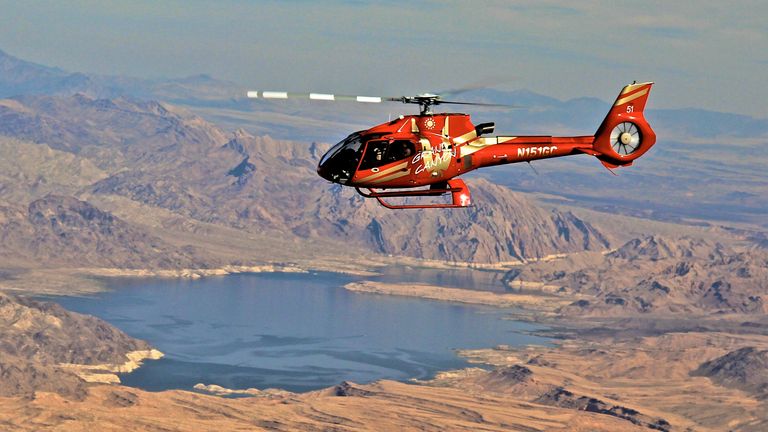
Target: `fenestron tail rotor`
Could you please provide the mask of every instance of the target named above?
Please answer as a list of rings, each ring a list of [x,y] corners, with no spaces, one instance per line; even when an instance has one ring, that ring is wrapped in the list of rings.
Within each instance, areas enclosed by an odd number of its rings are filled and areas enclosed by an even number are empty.
[[[613,149],[618,155],[626,156],[631,154],[638,150],[641,140],[640,132],[637,126],[631,122],[622,122],[615,127],[611,132],[610,137],[610,141]]]
[[[497,107],[520,108],[516,106],[501,104],[484,103],[451,101],[443,100],[440,95],[428,93],[415,96],[389,97],[346,95],[342,95],[322,93],[297,93],[278,91],[247,91],[247,98],[280,99],[298,99],[324,101],[337,101],[367,103],[398,102],[419,105],[421,114],[432,114],[432,106],[443,104],[466,105],[492,107]]]

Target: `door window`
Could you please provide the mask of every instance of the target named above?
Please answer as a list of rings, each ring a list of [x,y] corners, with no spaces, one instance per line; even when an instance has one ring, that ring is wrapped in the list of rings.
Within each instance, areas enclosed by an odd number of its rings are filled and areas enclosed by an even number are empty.
[[[362,161],[360,167],[362,170],[374,168],[405,159],[414,155],[415,151],[415,146],[411,141],[405,140],[397,140],[393,141],[369,141]]]

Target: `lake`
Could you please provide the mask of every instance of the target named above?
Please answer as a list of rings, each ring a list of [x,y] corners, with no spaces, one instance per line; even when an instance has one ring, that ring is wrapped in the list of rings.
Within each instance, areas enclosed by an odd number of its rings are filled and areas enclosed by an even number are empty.
[[[498,309],[416,299],[352,293],[343,289],[343,285],[358,278],[328,273],[296,274],[269,273],[233,275],[198,279],[109,279],[110,290],[91,297],[63,297],[54,299],[68,309],[100,317],[135,337],[146,340],[166,355],[164,359],[147,362],[135,372],[120,376],[124,384],[152,391],[171,389],[190,389],[197,383],[214,384],[233,389],[256,388],[280,388],[292,391],[305,391],[331,386],[345,380],[364,383],[383,378],[401,380],[430,378],[437,371],[464,367],[468,364],[455,354],[455,349],[492,347],[497,345],[547,344],[547,339],[525,333],[539,328],[530,324],[503,319],[506,314]],[[383,279],[423,280],[429,284],[434,273],[404,270],[385,272]]]

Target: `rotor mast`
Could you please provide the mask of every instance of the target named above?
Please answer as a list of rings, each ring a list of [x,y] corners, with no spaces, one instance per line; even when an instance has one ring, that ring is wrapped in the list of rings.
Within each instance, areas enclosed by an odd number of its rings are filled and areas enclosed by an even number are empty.
[[[420,115],[432,115],[433,113],[432,107],[436,105],[440,104],[440,96],[438,95],[426,93],[417,96],[409,97],[404,96],[400,99],[404,103],[419,104]]]

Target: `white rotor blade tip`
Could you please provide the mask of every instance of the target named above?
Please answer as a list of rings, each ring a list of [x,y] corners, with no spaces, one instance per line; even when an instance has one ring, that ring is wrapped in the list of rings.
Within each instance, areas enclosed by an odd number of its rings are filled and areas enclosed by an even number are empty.
[[[268,92],[266,91],[261,94],[265,98],[285,99],[289,98],[287,92]]]
[[[247,93],[247,97],[250,98],[258,98],[258,91],[248,91]]]
[[[310,93],[309,98],[312,100],[319,100],[334,101],[336,97],[332,94],[330,94]]]
[[[379,97],[361,96],[357,96],[356,99],[357,102],[372,103],[381,103],[383,98]]]

